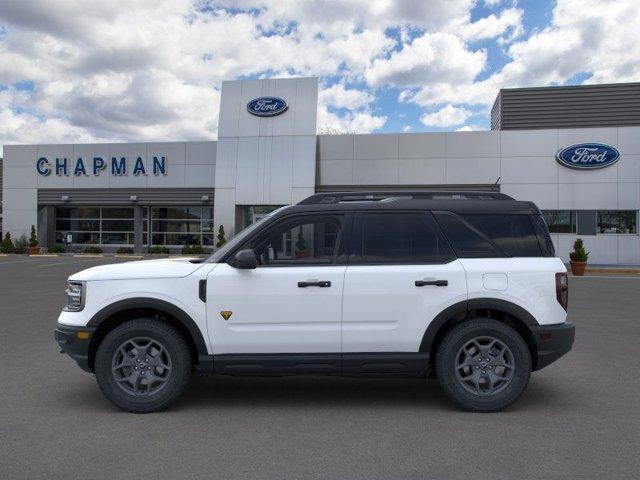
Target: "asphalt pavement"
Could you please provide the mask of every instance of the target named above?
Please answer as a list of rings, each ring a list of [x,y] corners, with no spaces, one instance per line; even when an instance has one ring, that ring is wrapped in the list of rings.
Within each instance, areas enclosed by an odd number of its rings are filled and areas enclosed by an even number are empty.
[[[524,396],[504,413],[476,414],[459,411],[442,395],[435,380],[411,379],[358,379],[307,377],[261,378],[193,377],[190,388],[169,411],[146,415],[127,414],[117,409],[102,396],[93,377],[81,371],[71,359],[59,353],[52,334],[62,302],[65,279],[69,274],[91,266],[125,260],[109,258],[79,258],[6,256],[0,258],[0,479],[115,479],[136,478],[173,479],[464,479],[636,479],[640,477],[640,276],[570,278],[569,319],[577,325],[576,342],[570,355],[534,375]]]

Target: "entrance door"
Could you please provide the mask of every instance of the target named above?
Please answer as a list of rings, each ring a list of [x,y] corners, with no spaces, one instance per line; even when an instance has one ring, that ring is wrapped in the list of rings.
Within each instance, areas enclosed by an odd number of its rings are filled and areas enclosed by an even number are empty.
[[[238,269],[229,264],[216,265],[207,278],[207,308],[208,330],[215,354],[249,354],[336,353],[338,369],[341,332],[341,312],[343,283],[346,266],[337,264],[337,252],[344,224],[344,215],[299,215],[284,217],[265,232],[242,247],[254,249],[260,265],[252,270]]]

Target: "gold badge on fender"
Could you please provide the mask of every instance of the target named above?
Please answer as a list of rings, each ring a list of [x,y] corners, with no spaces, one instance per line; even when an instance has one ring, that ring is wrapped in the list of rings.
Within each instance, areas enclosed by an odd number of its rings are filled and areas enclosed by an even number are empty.
[[[223,317],[225,321],[229,319],[231,317],[232,313],[232,311],[221,311],[220,313],[222,317]]]

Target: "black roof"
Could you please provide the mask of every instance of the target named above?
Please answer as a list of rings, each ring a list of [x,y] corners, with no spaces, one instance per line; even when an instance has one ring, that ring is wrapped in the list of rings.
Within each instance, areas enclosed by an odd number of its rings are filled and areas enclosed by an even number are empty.
[[[281,213],[342,211],[362,211],[411,210],[446,211],[462,214],[540,214],[539,208],[532,202],[515,200],[505,194],[494,192],[390,192],[342,192],[315,194],[288,208]]]

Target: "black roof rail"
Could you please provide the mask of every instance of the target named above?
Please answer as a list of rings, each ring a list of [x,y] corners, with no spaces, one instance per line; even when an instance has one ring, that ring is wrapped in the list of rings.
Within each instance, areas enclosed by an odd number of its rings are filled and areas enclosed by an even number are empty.
[[[398,199],[457,200],[514,200],[513,198],[505,194],[497,192],[469,191],[353,191],[351,192],[337,192],[317,193],[299,202],[298,205],[324,204],[330,204],[348,202],[361,202],[392,201]]]

